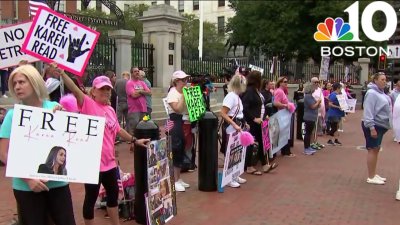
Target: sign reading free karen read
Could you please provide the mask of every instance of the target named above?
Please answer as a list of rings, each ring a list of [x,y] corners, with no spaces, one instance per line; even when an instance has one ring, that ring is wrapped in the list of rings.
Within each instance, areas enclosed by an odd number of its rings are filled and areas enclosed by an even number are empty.
[[[60,68],[64,69],[78,76],[82,76],[99,37],[99,33],[73,20],[50,9],[41,7],[38,11],[33,21],[26,39],[22,47],[22,51],[46,62],[56,62]]]
[[[105,122],[104,118],[61,111],[57,111],[53,114],[51,109],[46,109],[16,104],[14,108],[6,172],[7,177],[29,178],[82,183],[88,183],[97,184],[99,175],[101,155]]]

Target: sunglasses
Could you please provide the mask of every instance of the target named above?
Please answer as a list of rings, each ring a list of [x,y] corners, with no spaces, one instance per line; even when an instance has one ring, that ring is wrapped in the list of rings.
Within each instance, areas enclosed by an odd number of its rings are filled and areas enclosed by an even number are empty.
[[[185,78],[181,79],[177,79],[178,81],[187,82],[188,80],[188,78]]]

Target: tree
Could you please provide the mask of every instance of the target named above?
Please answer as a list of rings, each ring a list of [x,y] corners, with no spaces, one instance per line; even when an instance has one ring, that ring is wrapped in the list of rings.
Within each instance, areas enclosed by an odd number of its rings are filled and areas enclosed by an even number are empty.
[[[343,11],[355,1],[329,1],[307,0],[279,1],[250,1],[230,0],[230,6],[235,10],[236,15],[228,21],[228,31],[233,33],[233,36],[240,40],[244,43],[248,42],[250,46],[260,48],[263,53],[270,57],[277,56],[284,61],[294,58],[298,61],[303,62],[310,58],[319,63],[321,59],[320,54],[320,46],[339,45],[343,46],[354,45],[354,43],[345,42],[339,43],[319,43],[314,40],[313,35],[316,31],[317,24],[324,21],[328,17],[341,17],[348,21],[347,14]],[[362,45],[369,46],[374,46],[382,44],[368,41],[363,35],[360,28],[360,38],[363,40]],[[374,17],[374,26],[378,31],[383,23],[379,15]],[[360,1],[360,13],[371,1]],[[343,57],[342,59],[348,61],[354,61],[356,57]]]
[[[183,14],[186,20],[182,25],[182,49],[183,53],[182,57],[188,59],[197,59],[199,53],[198,49],[199,41],[199,19],[193,14]],[[224,43],[223,45],[224,36],[219,34],[218,33],[215,25],[209,22],[204,21],[203,26],[203,59],[209,59],[222,58],[224,55]]]

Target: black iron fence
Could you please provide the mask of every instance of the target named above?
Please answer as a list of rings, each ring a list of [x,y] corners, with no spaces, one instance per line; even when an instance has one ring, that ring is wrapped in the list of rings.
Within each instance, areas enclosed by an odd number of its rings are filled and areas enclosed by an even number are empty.
[[[321,65],[309,63],[283,63],[279,62],[275,65],[276,71],[273,75],[271,72],[272,60],[258,61],[250,61],[246,59],[237,59],[236,61],[231,59],[216,60],[210,61],[202,60],[204,61],[182,59],[182,70],[191,75],[207,73],[218,77],[217,82],[223,81],[223,78],[220,78],[223,73],[223,69],[227,67],[231,67],[234,62],[241,66],[245,67],[249,67],[251,64],[258,67],[263,68],[263,78],[271,80],[275,80],[280,76],[287,76],[290,83],[296,83],[308,81],[314,76],[319,76],[320,66]],[[330,65],[329,71],[328,80],[333,81],[348,81],[352,84],[359,84],[360,71],[360,67],[351,65],[347,66],[339,64]]]
[[[86,69],[88,73],[88,77],[85,81],[85,86],[91,86],[93,79],[98,76],[104,74],[107,70],[116,71],[116,65],[115,50],[116,52],[115,40],[105,37],[101,37],[98,41],[92,54]]]
[[[153,77],[154,71],[153,54],[154,50],[155,50],[152,44],[140,43],[136,43],[132,42],[132,66],[134,66],[138,67],[143,70],[146,74],[147,78],[151,83],[153,86]]]

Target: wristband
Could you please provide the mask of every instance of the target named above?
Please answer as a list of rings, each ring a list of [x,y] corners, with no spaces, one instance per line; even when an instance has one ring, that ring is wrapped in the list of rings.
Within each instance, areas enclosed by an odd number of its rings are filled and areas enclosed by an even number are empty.
[[[133,135],[132,138],[131,143],[134,144],[136,143],[137,139],[137,137],[136,139]]]

